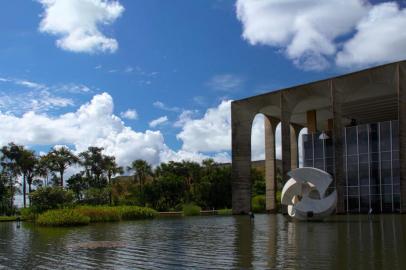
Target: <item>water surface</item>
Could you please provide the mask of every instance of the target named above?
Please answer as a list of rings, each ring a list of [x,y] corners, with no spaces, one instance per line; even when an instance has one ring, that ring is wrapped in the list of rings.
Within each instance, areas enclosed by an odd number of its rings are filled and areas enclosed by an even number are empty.
[[[378,215],[370,219],[364,215],[335,216],[323,222],[295,222],[282,215],[257,215],[253,222],[247,217],[220,216],[215,217],[165,218],[154,220],[95,224],[83,227],[69,228],[44,228],[25,223],[20,228],[14,223],[0,223],[0,269],[180,269],[406,269],[406,215]]]

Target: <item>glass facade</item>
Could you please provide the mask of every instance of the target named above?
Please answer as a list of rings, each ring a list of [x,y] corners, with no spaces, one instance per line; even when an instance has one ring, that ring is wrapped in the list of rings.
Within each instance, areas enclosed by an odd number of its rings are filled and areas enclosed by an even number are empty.
[[[371,209],[373,213],[388,212],[399,212],[400,206],[399,150],[398,120],[385,122],[346,127],[344,131],[343,141],[344,151],[345,191],[344,198],[347,212],[356,213],[368,213]],[[318,139],[320,134],[307,134],[303,136],[303,165],[322,169],[334,175],[333,150],[331,139],[323,140]]]

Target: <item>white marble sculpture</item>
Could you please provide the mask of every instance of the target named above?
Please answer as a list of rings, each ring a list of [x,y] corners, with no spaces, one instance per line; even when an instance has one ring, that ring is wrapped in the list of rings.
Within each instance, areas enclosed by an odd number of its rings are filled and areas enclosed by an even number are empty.
[[[287,181],[283,188],[281,198],[281,202],[283,205],[287,205],[288,214],[292,217],[301,220],[320,220],[328,216],[333,213],[336,207],[337,195],[335,190],[326,197],[326,190],[333,180],[330,174],[322,170],[309,167],[295,169],[287,174],[292,178]]]

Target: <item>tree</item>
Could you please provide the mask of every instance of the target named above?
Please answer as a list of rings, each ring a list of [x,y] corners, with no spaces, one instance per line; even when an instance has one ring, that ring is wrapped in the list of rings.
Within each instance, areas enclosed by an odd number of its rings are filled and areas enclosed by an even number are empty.
[[[107,175],[108,183],[112,182],[111,181],[112,176],[114,176],[118,174],[120,175],[124,173],[124,171],[122,167],[117,165],[116,161],[114,156],[104,156],[104,170],[105,170]]]
[[[148,176],[152,176],[153,175],[151,166],[144,160],[138,159],[134,161],[133,161],[130,166],[127,167],[127,170],[131,172],[132,170],[134,173],[134,179],[137,179],[139,184],[140,184],[140,189],[141,191],[143,187],[146,180]]]
[[[47,154],[48,164],[50,171],[54,172],[58,172],[60,175],[60,186],[63,187],[63,176],[66,169],[73,164],[77,163],[79,161],[77,157],[66,147],[61,147],[57,149],[53,149]]]
[[[14,196],[17,190],[16,185],[18,176],[22,175],[21,174],[21,170],[19,164],[21,158],[21,154],[24,149],[24,147],[20,145],[15,144],[12,142],[7,145],[8,146],[3,146],[0,151],[1,151],[1,158],[0,158],[2,170],[2,175],[8,179],[9,203],[9,209],[13,209]]]
[[[21,149],[20,156],[20,157],[17,162],[23,177],[22,183],[23,185],[23,201],[24,209],[26,206],[26,184],[28,184],[29,189],[29,193],[31,193],[32,182],[33,182],[35,174],[35,168],[38,161],[33,150]]]

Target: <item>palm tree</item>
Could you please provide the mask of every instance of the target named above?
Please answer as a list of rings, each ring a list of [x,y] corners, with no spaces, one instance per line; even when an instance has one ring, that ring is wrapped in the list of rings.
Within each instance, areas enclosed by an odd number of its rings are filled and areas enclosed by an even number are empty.
[[[148,176],[152,176],[152,169],[150,165],[149,165],[147,161],[139,159],[132,161],[131,166],[127,166],[127,171],[131,172],[132,170],[134,173],[134,180],[138,179],[138,181],[140,185],[140,189],[141,191],[143,187],[146,180]]]
[[[20,158],[17,163],[20,168],[23,178],[23,203],[25,208],[26,206],[26,184],[28,184],[29,189],[29,193],[31,193],[31,189],[32,183],[34,176],[34,172],[36,164],[38,161],[35,155],[35,152],[31,150],[23,149],[22,148]]]
[[[120,175],[124,173],[123,167],[117,165],[116,161],[114,156],[104,156],[104,169],[106,172],[108,183],[112,182],[111,181],[112,176],[119,174],[121,174]]]
[[[104,156],[104,169],[106,172],[108,181],[109,189],[109,200],[110,206],[112,203],[112,194],[111,177],[115,175],[120,174],[120,175],[124,173],[124,171],[122,167],[117,165],[116,161],[114,156],[106,156],[108,155]]]
[[[59,172],[60,176],[60,186],[63,187],[63,176],[66,169],[70,166],[76,163],[78,163],[79,160],[77,156],[72,153],[67,147],[60,147],[62,148],[55,149],[55,148],[50,151],[47,155],[48,163],[50,171],[55,172]]]

